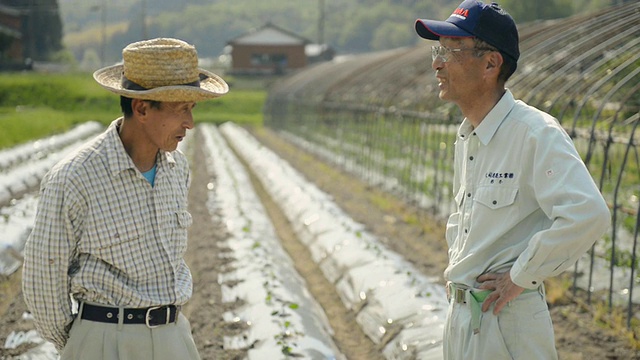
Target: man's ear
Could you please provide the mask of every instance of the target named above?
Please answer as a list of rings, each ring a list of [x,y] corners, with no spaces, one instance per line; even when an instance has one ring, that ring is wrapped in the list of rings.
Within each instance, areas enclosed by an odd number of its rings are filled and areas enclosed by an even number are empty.
[[[136,118],[144,119],[146,115],[149,108],[149,103],[146,101],[139,99],[132,99],[131,105],[133,114]]]
[[[496,51],[492,51],[487,54],[487,58],[486,69],[487,70],[488,74],[497,76],[499,75],[501,67],[504,61],[502,56],[500,52]]]

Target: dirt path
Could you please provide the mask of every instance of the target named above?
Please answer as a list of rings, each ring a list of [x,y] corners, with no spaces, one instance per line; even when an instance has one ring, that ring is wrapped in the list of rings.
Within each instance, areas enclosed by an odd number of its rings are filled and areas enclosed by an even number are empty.
[[[383,360],[381,353],[374,344],[363,332],[356,322],[354,313],[347,311],[333,286],[324,276],[318,265],[314,262],[308,249],[297,238],[290,224],[276,203],[271,199],[257,179],[252,175],[252,183],[268,213],[284,248],[293,260],[296,271],[303,277],[310,292],[323,309],[334,332],[334,338],[339,349],[348,359],[357,360]]]
[[[404,256],[426,275],[440,278],[447,260],[442,225],[431,222],[413,208],[392,197],[340,172],[309,154],[294,147],[270,131],[262,128],[252,130],[259,140],[278,154],[324,191],[330,194],[338,205],[394,251]],[[240,304],[222,304],[218,274],[229,270],[229,262],[219,255],[227,251],[220,243],[226,239],[225,227],[208,212],[205,201],[208,195],[207,184],[214,181],[204,168],[202,149],[195,149],[191,162],[193,178],[189,200],[194,222],[189,234],[190,240],[186,260],[191,268],[194,280],[194,295],[183,311],[190,320],[195,340],[204,360],[239,360],[244,358],[246,352],[239,350],[228,351],[223,348],[224,336],[237,335],[241,329],[239,325],[226,323],[221,319],[224,312]],[[351,360],[382,360],[380,352],[358,327],[353,314],[345,310],[338,296],[309,257],[308,251],[297,240],[287,221],[274,203],[254,179],[254,184],[280,237],[285,248],[295,262],[296,269],[305,279],[310,291],[324,309],[335,332],[334,338],[340,350]],[[552,307],[558,349],[561,360],[622,359],[640,359],[638,352],[631,349],[625,339],[595,324],[591,316],[576,306],[559,304]],[[0,280],[0,359],[9,359],[23,352],[28,345],[15,350],[7,350],[2,346],[11,330],[30,330],[31,324],[21,318],[26,309],[20,293],[20,271],[9,277]],[[195,144],[199,143],[196,131]]]
[[[218,255],[226,249],[219,243],[227,238],[225,226],[209,213],[206,202],[208,191],[207,185],[216,180],[209,177],[205,165],[203,148],[195,147],[189,163],[201,165],[192,168],[192,182],[189,195],[189,209],[193,218],[193,224],[189,230],[189,245],[185,259],[190,267],[194,283],[194,289],[192,298],[184,308],[185,314],[191,321],[193,336],[203,359],[239,360],[244,358],[246,352],[237,350],[224,350],[223,345],[223,336],[235,335],[240,329],[232,324],[227,324],[223,321],[222,314],[236,304],[224,304],[221,300],[221,290],[218,280],[219,273],[226,269],[227,261]],[[196,144],[201,135],[196,133]]]

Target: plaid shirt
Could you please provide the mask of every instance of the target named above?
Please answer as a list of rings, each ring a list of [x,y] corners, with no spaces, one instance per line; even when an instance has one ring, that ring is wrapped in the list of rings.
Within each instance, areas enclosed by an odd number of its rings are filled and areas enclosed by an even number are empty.
[[[38,208],[34,227],[26,244],[23,272],[23,294],[41,335],[61,349],[66,343],[70,326],[73,320],[71,296],[76,300],[115,306],[135,308],[169,304],[183,304],[190,298],[192,291],[191,274],[183,259],[187,244],[187,229],[193,220],[187,210],[187,195],[190,182],[188,165],[185,156],[179,152],[159,152],[157,158],[157,172],[154,188],[140,173],[126,152],[118,134],[119,118],[103,133],[52,168],[42,181]]]

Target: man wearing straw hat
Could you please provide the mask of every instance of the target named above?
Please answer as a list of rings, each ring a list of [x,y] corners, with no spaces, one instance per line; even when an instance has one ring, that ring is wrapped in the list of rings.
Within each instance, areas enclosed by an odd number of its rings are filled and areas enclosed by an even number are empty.
[[[199,68],[196,48],[177,39],[161,38],[131,44],[123,50],[123,64],[105,68],[94,72],[94,79],[106,89],[120,95],[123,116],[111,123],[108,129],[53,167],[42,181],[38,209],[33,230],[26,244],[23,272],[23,291],[25,300],[34,317],[39,334],[53,343],[64,359],[199,359],[188,320],[180,311],[192,294],[192,277],[183,257],[187,244],[187,229],[192,221],[187,209],[187,195],[190,182],[187,159],[176,147],[193,125],[192,110],[197,101],[219,97],[228,91],[228,85],[216,75]]]
[[[444,332],[444,359],[557,359],[553,329],[545,297],[543,281],[571,267],[606,231],[610,223],[610,213],[605,202],[570,138],[553,117],[516,99],[504,85],[516,69],[520,54],[517,28],[512,18],[497,3],[487,4],[473,0],[463,1],[446,21],[418,19],[415,24],[416,31],[423,38],[440,42],[432,48],[432,67],[438,80],[439,98],[458,105],[464,117],[456,137],[453,186],[457,208],[448,219],[445,236],[449,247],[449,262],[445,275],[450,302]]]

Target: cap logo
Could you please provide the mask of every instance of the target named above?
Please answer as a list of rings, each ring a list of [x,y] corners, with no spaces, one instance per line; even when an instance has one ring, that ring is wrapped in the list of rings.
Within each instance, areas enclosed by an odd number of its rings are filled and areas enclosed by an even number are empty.
[[[465,21],[469,14],[469,9],[459,8],[457,8],[452,14],[451,16],[454,16],[459,18]]]

